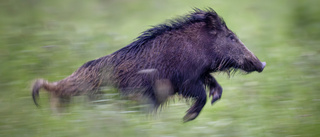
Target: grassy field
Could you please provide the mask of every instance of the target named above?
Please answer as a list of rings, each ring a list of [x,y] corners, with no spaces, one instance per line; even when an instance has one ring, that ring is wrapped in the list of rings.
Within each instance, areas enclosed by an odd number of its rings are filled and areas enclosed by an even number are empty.
[[[0,137],[19,137],[101,136],[116,137],[139,136],[152,137],[189,137],[193,136],[204,137],[209,136],[216,137],[220,136],[267,137],[320,137],[320,132],[320,45],[320,2],[316,0],[268,0],[213,0],[209,1],[179,0],[172,1],[166,0],[157,1],[153,0],[71,0],[67,1],[59,0],[52,1],[48,0],[11,0],[0,2]],[[182,123],[182,118],[189,106],[183,101],[175,100],[156,114],[147,114],[139,110],[141,106],[135,104],[131,101],[118,99],[118,95],[113,93],[106,94],[103,102],[98,104],[86,103],[85,97],[76,97],[72,103],[67,113],[58,116],[51,112],[47,93],[41,91],[40,98],[41,108],[36,108],[31,99],[30,86],[33,80],[37,78],[44,78],[50,81],[57,81],[69,75],[85,62],[111,53],[132,42],[143,31],[168,19],[187,14],[195,7],[202,8],[211,7],[217,11],[225,20],[229,28],[235,32],[251,51],[268,64],[263,73],[252,73],[248,75],[237,74],[229,78],[225,73],[214,74],[224,89],[223,99],[211,106],[209,101],[200,115],[196,120],[186,123]]]

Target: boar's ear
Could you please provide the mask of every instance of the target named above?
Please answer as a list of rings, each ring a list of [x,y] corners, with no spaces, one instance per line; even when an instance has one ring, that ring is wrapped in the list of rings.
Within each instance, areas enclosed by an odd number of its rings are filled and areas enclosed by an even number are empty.
[[[207,27],[212,30],[219,30],[221,27],[220,23],[219,19],[220,20],[219,16],[215,13],[206,13],[205,16],[204,20],[206,24]]]

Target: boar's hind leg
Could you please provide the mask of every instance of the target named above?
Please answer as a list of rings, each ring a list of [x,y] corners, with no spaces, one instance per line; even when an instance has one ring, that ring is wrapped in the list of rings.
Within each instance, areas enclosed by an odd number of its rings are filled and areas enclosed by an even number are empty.
[[[213,105],[213,103],[221,98],[222,92],[223,90],[219,83],[218,83],[214,77],[209,74],[208,73],[205,77],[205,85],[209,86],[210,91],[209,93],[209,97],[213,96],[212,97],[211,105],[212,103]]]
[[[52,93],[50,98],[50,102],[52,111],[58,114],[64,112],[65,112],[66,109],[70,102],[71,98],[70,96],[59,96],[53,93]]]
[[[186,91],[182,94],[186,97],[189,97],[197,100],[195,102],[192,106],[187,112],[183,119],[185,123],[196,118],[199,114],[202,109],[206,103],[206,99],[207,97],[206,92],[201,81],[200,81],[194,84],[190,84],[186,87],[183,87],[188,91]]]

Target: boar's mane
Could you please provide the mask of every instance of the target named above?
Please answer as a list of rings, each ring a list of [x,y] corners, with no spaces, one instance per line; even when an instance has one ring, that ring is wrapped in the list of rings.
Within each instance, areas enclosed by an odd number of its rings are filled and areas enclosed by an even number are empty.
[[[198,22],[207,22],[207,16],[217,17],[215,18],[216,22],[212,25],[215,25],[218,30],[222,28],[223,27],[227,27],[222,17],[219,17],[217,13],[211,8],[208,8],[204,10],[202,10],[195,8],[194,11],[189,14],[185,16],[181,16],[175,19],[171,20],[169,20],[165,23],[158,25],[154,26],[146,31],[142,32],[142,34],[136,38],[134,42],[133,42],[129,45],[117,51],[125,51],[129,52],[131,50],[138,49],[142,46],[147,42],[151,40],[152,40],[158,36],[163,34],[166,32],[183,28],[183,27],[191,25]]]

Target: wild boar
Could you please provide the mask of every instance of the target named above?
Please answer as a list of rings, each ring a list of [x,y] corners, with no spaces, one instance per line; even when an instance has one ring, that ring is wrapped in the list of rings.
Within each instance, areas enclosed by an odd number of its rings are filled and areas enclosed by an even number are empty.
[[[63,80],[51,83],[42,79],[38,79],[33,86],[32,94],[35,104],[39,94],[39,90],[43,88],[49,92],[58,104],[69,100],[73,96],[87,94],[90,96],[100,92],[101,87],[108,86],[113,86],[119,90],[124,95],[133,93],[137,93],[149,99],[151,103],[156,108],[165,102],[169,96],[180,95],[185,98],[193,99],[195,102],[187,112],[183,119],[186,122],[195,119],[199,114],[207,101],[207,96],[205,86],[209,87],[209,97],[212,96],[212,103],[221,98],[222,92],[222,88],[210,73],[221,71],[235,71],[239,69],[249,73],[255,71],[262,72],[266,64],[265,62],[261,62],[238,38],[226,25],[224,21],[213,9],[209,8],[204,10],[196,9],[191,13],[187,15],[156,26],[143,32],[135,41],[121,49],[109,55],[87,62],[72,74]]]

